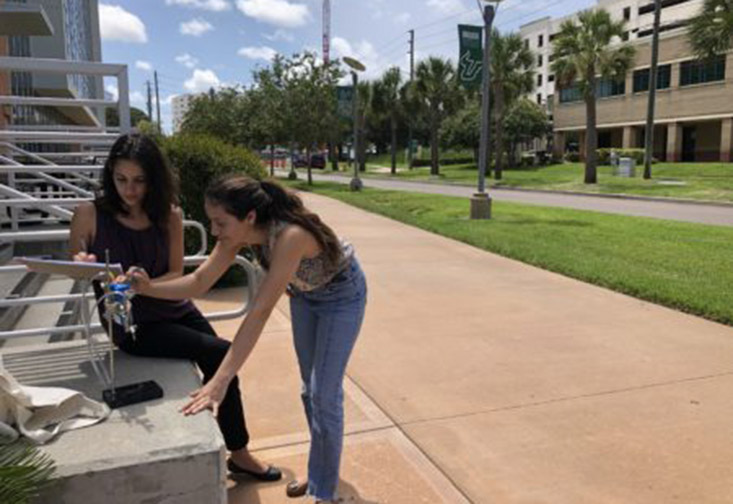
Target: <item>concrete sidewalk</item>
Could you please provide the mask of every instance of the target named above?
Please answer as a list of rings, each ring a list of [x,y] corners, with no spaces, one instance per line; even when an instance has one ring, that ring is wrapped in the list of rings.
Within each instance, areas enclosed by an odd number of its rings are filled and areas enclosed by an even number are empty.
[[[355,244],[369,281],[369,301],[364,329],[351,362],[346,387],[347,424],[341,488],[346,502],[365,503],[642,503],[728,503],[733,499],[733,472],[728,469],[733,456],[733,329],[528,266],[313,194],[304,196],[309,206]],[[298,372],[291,342],[287,299],[282,299],[247,367],[241,373],[253,446],[263,458],[283,466],[287,479],[305,474],[307,435],[299,398]],[[284,503],[285,482],[262,484],[230,481],[229,503]],[[226,305],[236,301],[238,290],[223,291],[201,303]],[[221,336],[231,337],[239,321],[216,324]]]

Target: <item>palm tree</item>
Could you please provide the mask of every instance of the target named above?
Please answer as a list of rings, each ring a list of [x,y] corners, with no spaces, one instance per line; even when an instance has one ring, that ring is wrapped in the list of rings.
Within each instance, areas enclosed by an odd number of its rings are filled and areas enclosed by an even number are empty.
[[[502,178],[504,143],[504,125],[507,111],[513,102],[523,95],[532,91],[535,85],[534,56],[532,52],[525,44],[521,36],[516,34],[501,35],[497,29],[492,32],[491,51],[491,90],[494,100],[493,112],[496,118],[496,158],[494,176],[497,180]]]
[[[702,58],[709,58],[715,55],[727,52],[733,45],[733,0],[705,0],[703,5],[698,15],[691,19],[688,34],[690,44],[697,55]]]
[[[586,107],[586,135],[585,184],[597,183],[597,151],[596,109],[597,87],[602,79],[622,79],[634,61],[635,49],[628,44],[622,43],[613,43],[616,36],[620,41],[624,33],[624,21],[614,22],[607,10],[584,10],[578,16],[578,24],[570,20],[564,21],[554,41],[551,68],[561,86],[575,85],[583,97]]]
[[[357,86],[358,99],[357,122],[357,128],[359,152],[355,152],[355,162],[358,163],[359,171],[366,171],[366,150],[368,123],[370,117],[374,112],[373,106],[374,88],[374,84],[369,81],[360,81]]]
[[[427,117],[430,131],[431,157],[431,175],[439,175],[439,149],[440,131],[443,120],[455,110],[459,104],[462,96],[458,87],[455,69],[450,61],[437,57],[430,57],[418,64],[416,71],[415,90],[421,105]]]
[[[397,132],[399,112],[401,78],[400,69],[397,67],[390,67],[374,85],[373,107],[383,116],[388,117],[390,121],[391,135],[391,174],[396,174]]]

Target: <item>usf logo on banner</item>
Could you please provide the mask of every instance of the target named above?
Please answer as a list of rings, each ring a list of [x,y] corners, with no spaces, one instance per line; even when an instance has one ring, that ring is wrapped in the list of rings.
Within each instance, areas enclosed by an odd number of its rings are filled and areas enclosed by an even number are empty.
[[[483,30],[481,26],[465,25],[458,25],[459,37],[459,59],[458,74],[460,83],[467,89],[477,89],[481,86],[483,53],[482,44],[482,34]]]

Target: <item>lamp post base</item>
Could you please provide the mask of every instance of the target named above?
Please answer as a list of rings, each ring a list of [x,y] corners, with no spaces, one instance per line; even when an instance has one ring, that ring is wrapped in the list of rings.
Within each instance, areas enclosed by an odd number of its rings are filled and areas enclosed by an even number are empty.
[[[492,201],[487,193],[476,193],[471,197],[470,204],[470,219],[491,219],[491,207]]]
[[[363,187],[363,183],[361,179],[357,177],[353,177],[350,182],[350,187],[351,191],[360,191]]]

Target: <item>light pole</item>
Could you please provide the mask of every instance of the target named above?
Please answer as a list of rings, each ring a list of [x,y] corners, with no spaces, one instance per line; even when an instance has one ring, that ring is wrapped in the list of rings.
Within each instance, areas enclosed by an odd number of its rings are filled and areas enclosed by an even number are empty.
[[[353,88],[352,106],[353,130],[354,137],[353,141],[354,159],[353,167],[354,169],[354,174],[350,184],[351,191],[361,191],[363,184],[358,174],[358,158],[359,148],[357,112],[358,114],[358,76],[357,72],[366,70],[365,66],[356,59],[348,57],[342,57],[343,62],[351,68]]]
[[[479,155],[478,180],[478,192],[471,197],[470,219],[491,219],[491,199],[485,189],[485,181],[490,135],[489,113],[490,107],[490,45],[492,25],[495,14],[494,3],[498,4],[500,0],[484,0],[486,4],[483,9],[484,29],[484,47],[482,69],[482,92],[481,115],[481,129]]]

